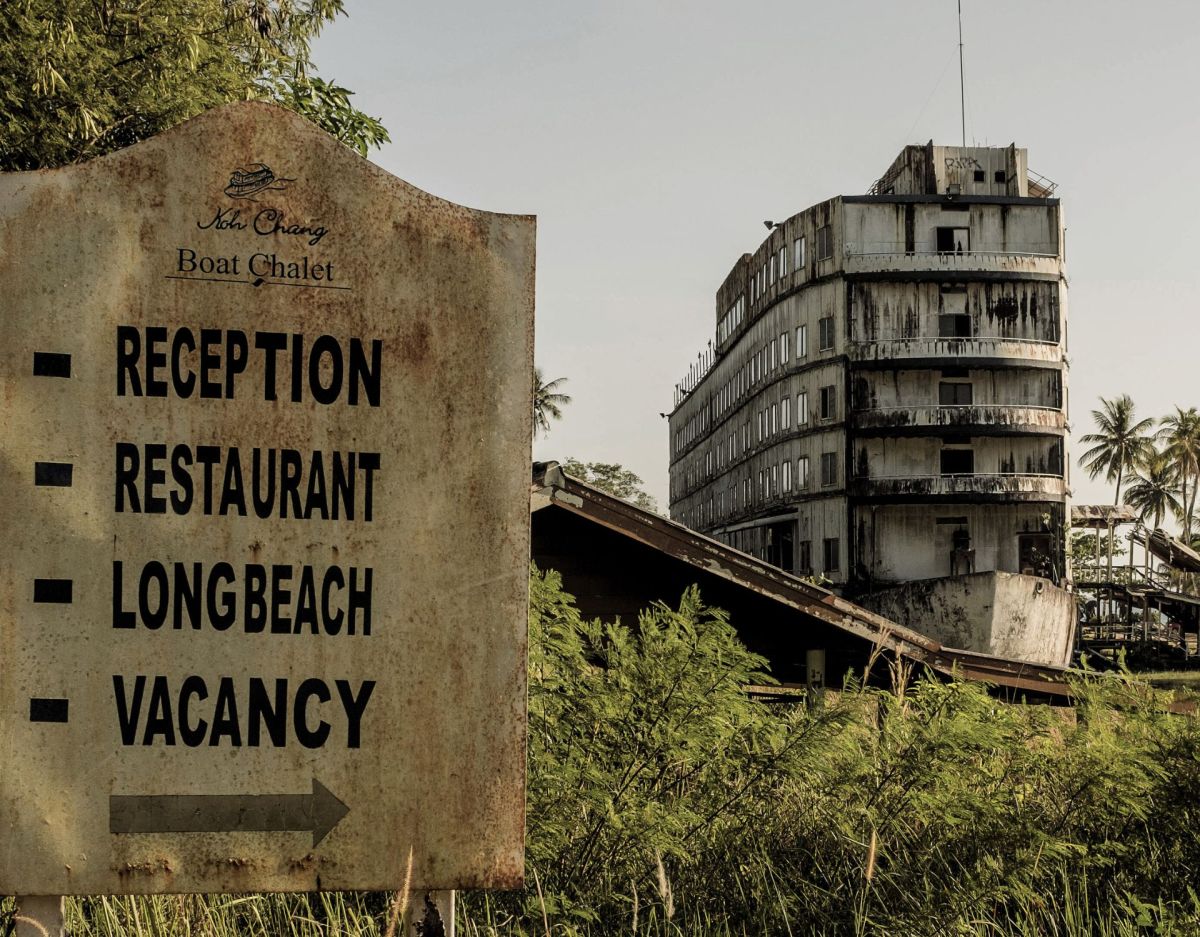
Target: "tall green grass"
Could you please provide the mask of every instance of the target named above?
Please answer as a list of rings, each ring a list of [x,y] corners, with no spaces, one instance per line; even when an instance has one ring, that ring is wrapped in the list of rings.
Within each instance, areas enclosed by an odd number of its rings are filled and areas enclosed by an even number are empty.
[[[881,654],[872,661],[874,681],[851,677],[845,692],[786,707],[751,700],[742,687],[772,682],[764,661],[742,647],[723,612],[705,607],[694,589],[674,608],[655,606],[630,625],[584,621],[555,574],[535,571],[531,588],[527,883],[523,893],[461,893],[457,927],[465,935],[709,935],[1051,935],[1200,935],[1200,719],[1170,714],[1171,694],[1125,678],[1092,678],[1077,685],[1078,707],[1067,710],[999,703],[977,685],[928,678]],[[391,895],[87,898],[69,902],[70,933],[97,937],[388,934]],[[11,918],[11,905],[0,905],[0,937]]]

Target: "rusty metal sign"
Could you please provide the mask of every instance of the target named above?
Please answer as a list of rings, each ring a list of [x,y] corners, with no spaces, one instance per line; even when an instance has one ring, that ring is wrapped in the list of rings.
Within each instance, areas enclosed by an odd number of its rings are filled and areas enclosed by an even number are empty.
[[[249,102],[212,111],[158,137],[83,166],[0,176],[0,531],[0,895],[399,888],[411,858],[414,887],[516,887],[523,878],[525,679],[534,250],[534,218],[473,211],[422,192],[372,165],[289,111]]]

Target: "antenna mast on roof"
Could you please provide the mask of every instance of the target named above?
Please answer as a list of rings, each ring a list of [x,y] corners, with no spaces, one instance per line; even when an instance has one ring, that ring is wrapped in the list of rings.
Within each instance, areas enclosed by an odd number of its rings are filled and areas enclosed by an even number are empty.
[[[965,115],[965,87],[963,65],[962,19],[961,12],[961,0],[958,0],[958,22],[959,44],[960,74],[960,101],[962,125],[962,146],[966,148]]]

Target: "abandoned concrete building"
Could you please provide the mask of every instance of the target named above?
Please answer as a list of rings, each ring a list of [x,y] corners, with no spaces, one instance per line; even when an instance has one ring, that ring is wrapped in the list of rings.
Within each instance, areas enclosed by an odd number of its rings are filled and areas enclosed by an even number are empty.
[[[775,224],[755,253],[740,257],[716,294],[715,340],[679,386],[670,418],[670,511],[672,519],[786,570],[824,576],[836,590],[895,620],[958,647],[1057,664],[1066,663],[1072,645],[1075,609],[1064,585],[1068,513],[1066,295],[1062,214],[1052,183],[1029,172],[1024,148],[942,147],[931,144],[907,146],[867,194],[832,198]]]

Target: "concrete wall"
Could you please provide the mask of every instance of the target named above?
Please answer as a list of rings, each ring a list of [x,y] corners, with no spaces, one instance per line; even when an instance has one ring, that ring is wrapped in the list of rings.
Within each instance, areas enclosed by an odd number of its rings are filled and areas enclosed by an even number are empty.
[[[1061,284],[1053,281],[1012,279],[1004,281],[951,284],[911,281],[855,282],[850,285],[848,316],[851,342],[885,341],[939,336],[940,314],[968,314],[971,318],[971,337],[998,337],[1051,342],[1058,341],[1065,328],[1065,312]]]
[[[968,230],[967,238],[959,240],[964,252],[1057,255],[1060,251],[1058,205],[1003,205],[936,202],[881,202],[847,201],[843,207],[843,247],[845,254],[933,253],[938,249],[937,228],[945,227]]]
[[[1040,474],[1061,475],[1063,470],[1063,441],[1060,436],[969,436],[964,443],[951,443],[936,437],[859,437],[854,442],[854,474],[860,477],[881,478],[941,476],[941,453],[943,449],[971,448],[974,453],[974,474]]]
[[[858,562],[862,565],[862,577],[875,585],[950,576],[954,532],[962,528],[967,531],[974,554],[974,571],[1020,572],[1019,557],[1020,535],[1044,532],[1046,519],[1062,512],[1062,504],[1030,503],[988,504],[949,503],[933,505],[892,504],[859,505],[854,508]]]
[[[739,550],[762,559],[768,559],[768,529],[783,524],[794,525],[792,532],[793,543],[792,570],[802,575],[821,574],[836,586],[845,585],[850,573],[849,546],[847,538],[847,500],[842,494],[804,500],[796,504],[781,506],[779,510],[755,521],[716,527],[711,533],[713,537]],[[824,545],[826,539],[837,539],[835,568],[826,567]],[[808,566],[804,565],[805,544],[807,544]]]
[[[965,377],[945,378],[940,370],[929,369],[864,371],[856,374],[853,387],[853,410],[926,407],[939,405],[939,385],[944,382],[969,383],[974,406],[1012,406],[1061,408],[1060,373],[1057,369],[1024,370],[991,368],[971,368]]]
[[[966,576],[916,582],[858,598],[862,605],[952,647],[1058,666],[1068,665],[1073,642],[1076,615],[1073,595],[1038,577],[998,572],[989,572]]]
[[[878,191],[884,194],[946,194],[951,185],[957,185],[961,195],[1001,196],[1028,196],[1027,150],[1013,145],[1006,147],[978,147],[909,145],[902,150],[877,183]],[[1003,178],[997,182],[996,171],[1003,171]],[[977,171],[983,174],[977,179]]]

